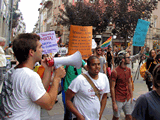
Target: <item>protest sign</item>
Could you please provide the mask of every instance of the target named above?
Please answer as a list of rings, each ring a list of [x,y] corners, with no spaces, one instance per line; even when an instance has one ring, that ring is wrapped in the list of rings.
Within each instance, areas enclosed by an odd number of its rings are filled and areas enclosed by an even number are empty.
[[[68,48],[64,47],[60,47],[58,48],[59,50],[58,52],[61,56],[65,56],[68,52]]]
[[[138,21],[135,31],[133,38],[133,46],[144,46],[145,41],[148,30],[150,23],[150,22],[140,19],[138,19]]]
[[[38,33],[39,37],[40,35],[41,40],[40,41],[42,45],[43,50],[43,54],[55,53],[59,51],[58,50],[57,40],[55,35],[55,31],[48,31],[50,32]]]
[[[77,51],[80,51],[83,59],[85,59],[89,57],[89,55],[90,57],[92,53],[91,49],[92,51],[92,26],[79,26],[71,25],[70,29],[69,44],[68,53],[69,55],[73,54]]]

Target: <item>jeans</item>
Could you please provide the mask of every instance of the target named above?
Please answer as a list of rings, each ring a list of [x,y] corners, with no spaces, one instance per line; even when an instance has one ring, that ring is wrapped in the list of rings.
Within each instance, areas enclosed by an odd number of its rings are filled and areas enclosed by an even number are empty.
[[[62,99],[64,107],[64,120],[72,120],[72,112],[70,112],[66,106],[65,99],[65,93],[63,88],[61,89],[63,89],[62,92]],[[63,87],[63,83],[64,83],[62,79],[61,81],[61,86]],[[74,96],[71,100],[73,103],[73,100]]]

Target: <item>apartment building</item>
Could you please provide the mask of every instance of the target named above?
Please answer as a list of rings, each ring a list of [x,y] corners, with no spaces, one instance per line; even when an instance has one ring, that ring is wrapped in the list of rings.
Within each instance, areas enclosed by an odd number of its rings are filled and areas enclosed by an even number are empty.
[[[18,10],[18,2],[20,2],[20,0],[0,0],[0,36],[1,36],[7,39],[7,44],[8,44],[12,41],[13,37],[13,32],[15,35],[15,32],[13,28],[12,29],[13,19],[13,14],[16,12],[21,12],[19,11]],[[15,24],[20,27],[21,26],[21,29],[16,29],[19,30],[21,30],[16,33],[20,32],[24,32],[25,29],[25,27],[24,26],[22,27],[19,23],[20,23],[18,18],[18,21],[15,22],[18,22],[18,24],[19,25]],[[17,28],[19,27],[14,26]],[[26,25],[24,24],[22,25]],[[24,29],[23,31],[22,28],[23,29]]]
[[[75,3],[80,1],[84,2],[84,1],[92,3],[93,3],[97,0],[42,0],[41,4],[41,8],[37,9],[39,10],[39,17],[37,22],[33,31],[34,32],[39,33],[37,32],[55,31],[56,33],[57,38],[60,37],[62,38],[62,42],[65,43],[69,41],[69,32],[67,28],[66,27],[59,24],[58,21],[59,18],[58,15],[61,14],[59,10],[59,8],[65,9],[64,8],[64,3],[67,2],[72,3],[70,4],[75,4]],[[149,29],[146,39],[147,42],[146,42],[149,47],[152,48],[153,48],[154,44],[153,41],[159,36],[160,28],[160,14],[157,13],[160,13],[160,2],[158,2],[158,6],[156,7],[159,9],[154,10],[153,13],[152,17],[150,20],[152,24],[153,22],[153,27]],[[113,30],[113,26],[112,24],[106,28],[106,31],[99,35],[97,35],[98,37],[100,36],[102,40],[101,42],[105,41],[108,38],[112,35],[111,32],[112,28]],[[119,41],[123,41],[121,40],[116,40]]]

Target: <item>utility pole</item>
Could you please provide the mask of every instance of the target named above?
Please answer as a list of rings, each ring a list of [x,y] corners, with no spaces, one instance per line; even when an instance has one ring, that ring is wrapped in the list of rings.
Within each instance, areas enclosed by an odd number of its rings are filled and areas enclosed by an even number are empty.
[[[9,3],[9,10],[10,14],[9,21],[9,30],[8,28],[9,32],[8,39],[8,45],[11,41],[11,38],[12,30],[13,16],[13,1],[15,0],[10,0]]]

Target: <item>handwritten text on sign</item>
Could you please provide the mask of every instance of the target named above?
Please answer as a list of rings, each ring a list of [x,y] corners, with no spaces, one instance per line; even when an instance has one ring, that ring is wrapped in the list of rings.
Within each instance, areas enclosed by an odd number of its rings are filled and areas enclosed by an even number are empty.
[[[138,21],[135,31],[133,38],[133,46],[144,46],[145,41],[148,30],[150,23],[150,22],[140,19],[138,19]]]
[[[69,47],[68,51],[69,55],[73,54],[77,51],[80,51],[82,55],[83,60],[84,59],[89,57],[90,55],[91,57],[92,51],[91,53],[92,45],[92,26],[79,26],[71,25],[70,30],[69,43]]]
[[[50,32],[38,33],[39,37],[40,35],[41,40],[40,41],[42,45],[43,50],[43,54],[54,53],[58,51],[58,49],[57,40],[55,35],[55,31],[48,31]]]

